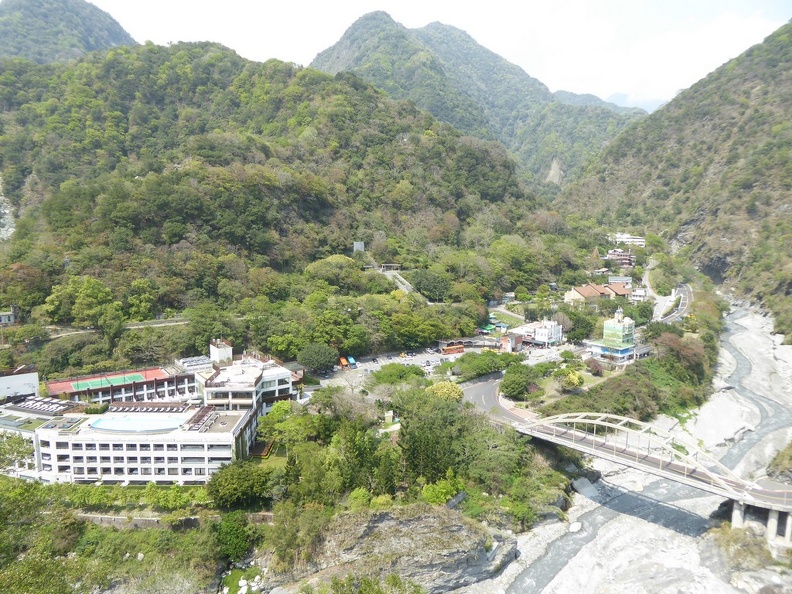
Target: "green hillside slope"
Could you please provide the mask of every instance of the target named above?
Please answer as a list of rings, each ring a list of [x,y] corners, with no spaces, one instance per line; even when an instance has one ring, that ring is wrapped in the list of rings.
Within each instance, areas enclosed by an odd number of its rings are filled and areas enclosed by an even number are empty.
[[[149,277],[159,289],[157,310],[183,307],[200,299],[218,297],[218,258],[232,255],[246,266],[293,270],[324,256],[349,251],[353,241],[363,241],[382,262],[417,251],[411,246],[458,241],[460,228],[495,204],[515,204],[516,213],[526,213],[531,204],[517,183],[514,165],[500,145],[466,137],[406,102],[398,103],[349,73],[335,76],[275,61],[260,64],[243,60],[230,50],[213,44],[182,44],[167,48],[147,44],[91,54],[76,64],[39,66],[18,60],[0,63],[0,167],[5,194],[20,214],[15,235],[6,246],[0,300],[28,308],[43,301],[52,285],[81,273],[102,279],[118,296],[125,296],[135,278]]]
[[[84,0],[1,0],[0,5],[0,57],[21,57],[39,63],[61,61],[78,58],[87,52],[125,45],[136,45],[135,41],[110,15]]]
[[[557,205],[571,211],[590,213],[602,222],[654,232],[691,251],[699,268],[717,281],[722,280],[770,306],[776,314],[779,331],[792,332],[792,126],[792,24],[787,24],[761,43],[720,68],[617,138],[580,182],[564,190]]]
[[[498,139],[516,156],[524,175],[538,185],[546,182],[561,183],[576,176],[583,164],[631,121],[644,113],[640,110],[623,110],[609,104],[568,93],[557,98],[539,81],[529,76],[521,69],[478,44],[466,32],[436,22],[420,29],[410,30],[395,22],[385,12],[376,12],[363,17],[352,25],[337,44],[320,53],[311,65],[326,72],[352,71],[398,98],[409,99],[439,118],[472,135]]]

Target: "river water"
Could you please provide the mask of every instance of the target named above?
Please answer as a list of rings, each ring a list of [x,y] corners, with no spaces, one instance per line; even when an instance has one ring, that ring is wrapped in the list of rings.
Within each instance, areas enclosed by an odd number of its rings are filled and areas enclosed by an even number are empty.
[[[475,591],[539,594],[643,592],[650,594],[723,594],[749,591],[734,587],[735,579],[713,542],[704,535],[723,518],[722,499],[698,490],[599,460],[593,466],[603,472],[603,479],[596,485],[599,495],[591,500],[578,495],[569,516],[576,530],[539,527],[550,535],[544,540],[522,540],[521,552],[530,559],[522,561],[523,570],[516,576],[507,569],[505,576]],[[772,455],[791,438],[792,415],[787,397],[792,368],[792,347],[781,347],[779,337],[771,335],[771,322],[755,312],[735,310],[727,318],[727,327],[721,338],[718,385],[722,388],[691,423],[693,431],[726,431],[717,440],[721,462],[746,477],[761,473]]]

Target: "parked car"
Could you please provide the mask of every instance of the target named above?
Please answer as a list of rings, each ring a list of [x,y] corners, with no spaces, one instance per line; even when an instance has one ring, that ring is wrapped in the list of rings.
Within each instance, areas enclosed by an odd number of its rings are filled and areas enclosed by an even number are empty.
[[[377,364],[379,363],[379,361],[377,357],[375,357],[372,359],[372,363]]]

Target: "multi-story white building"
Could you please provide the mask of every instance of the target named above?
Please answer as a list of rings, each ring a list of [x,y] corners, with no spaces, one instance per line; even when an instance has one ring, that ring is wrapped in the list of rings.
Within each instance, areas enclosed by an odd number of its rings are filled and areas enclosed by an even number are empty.
[[[616,233],[608,236],[609,240],[614,243],[619,244],[633,245],[644,248],[646,244],[644,237],[637,236],[633,236],[627,233]]]
[[[266,414],[275,402],[291,398],[293,393],[292,372],[269,358],[254,352],[246,353],[232,360],[230,345],[221,341],[214,341],[209,354],[215,364],[211,368],[195,372],[197,396],[206,405],[225,411],[254,409],[256,417]]]
[[[114,398],[111,402],[99,398],[110,406],[104,414],[84,414],[80,405],[68,400],[34,397],[0,406],[0,431],[14,431],[32,440],[35,452],[33,461],[17,469],[17,475],[49,482],[178,483],[205,483],[213,472],[233,460],[246,457],[255,443],[258,417],[267,413],[275,401],[292,398],[292,372],[266,357],[253,353],[233,359],[230,344],[214,340],[210,352],[211,365],[195,372],[196,393],[188,401],[136,400],[134,390],[124,402],[119,397],[120,384],[112,386]],[[97,395],[104,389],[100,386],[92,386],[93,393]]]
[[[507,336],[509,339],[509,347],[512,352],[518,352],[523,349],[523,345],[548,347],[557,345],[563,343],[563,327],[554,320],[543,320],[523,325],[509,330]]]
[[[113,406],[112,410],[100,415],[69,414],[51,419],[35,429],[33,440],[35,451],[35,478],[48,482],[80,482],[145,483],[149,482],[194,484],[205,483],[213,472],[235,459],[247,456],[251,442],[249,427],[254,424],[251,411],[217,412],[210,407],[194,406],[155,407],[134,404]]]

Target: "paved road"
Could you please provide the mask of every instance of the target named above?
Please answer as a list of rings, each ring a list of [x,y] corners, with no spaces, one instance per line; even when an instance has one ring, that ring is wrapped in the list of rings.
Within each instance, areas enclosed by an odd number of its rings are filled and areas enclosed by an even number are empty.
[[[673,298],[680,297],[680,302],[676,309],[667,315],[660,318],[660,322],[669,323],[680,320],[689,313],[693,299],[693,294],[692,289],[689,284],[681,284],[676,287]]]
[[[602,505],[580,516],[578,520],[584,528],[578,533],[568,533],[549,544],[543,556],[538,559],[519,576],[506,591],[510,594],[540,594],[585,546],[596,540],[600,528],[621,515],[625,514],[658,524],[682,534],[696,537],[704,534],[711,526],[709,518],[681,509],[673,504],[677,501],[690,500],[704,495],[701,490],[683,485],[667,479],[659,479],[648,484],[640,494],[618,491],[615,497],[605,499]],[[734,346],[735,334],[741,330],[733,323],[744,314],[738,311],[726,317],[726,330],[721,334],[721,346],[735,357],[736,368],[726,380],[740,396],[756,404],[761,413],[761,420],[752,432],[745,433],[719,461],[726,466],[733,469],[760,443],[776,431],[792,427],[792,412],[782,404],[758,394],[749,388],[752,368],[750,361]],[[614,489],[604,481],[600,481],[600,487]]]

